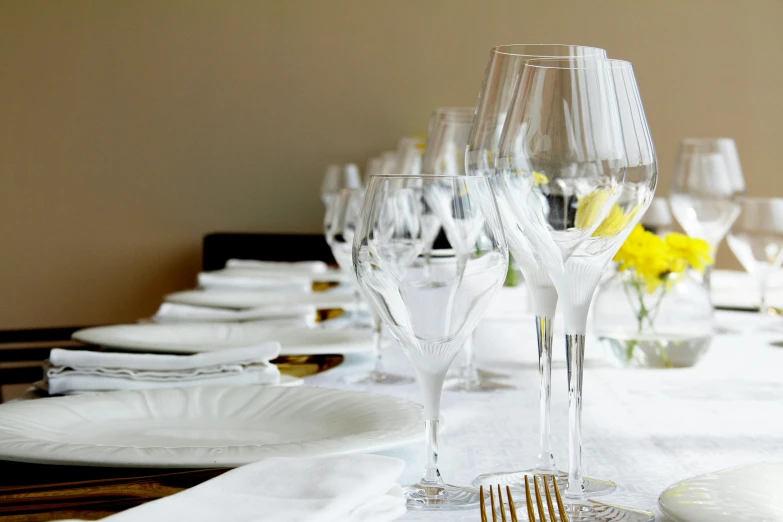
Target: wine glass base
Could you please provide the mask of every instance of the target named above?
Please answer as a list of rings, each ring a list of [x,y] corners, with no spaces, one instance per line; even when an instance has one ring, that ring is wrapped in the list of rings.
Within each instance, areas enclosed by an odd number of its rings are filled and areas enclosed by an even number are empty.
[[[480,501],[479,490],[472,488],[455,486],[446,484],[435,485],[419,483],[403,487],[403,491],[407,502],[407,508],[414,510],[446,510],[469,509],[477,507]]]
[[[346,376],[341,380],[348,384],[381,384],[386,385],[407,384],[415,382],[414,378],[407,376],[387,373],[383,372],[372,371],[370,372]]]
[[[633,508],[603,503],[590,500],[578,501],[572,501],[565,499],[566,507],[566,512],[570,522],[655,522],[654,514],[650,512]],[[518,513],[521,511],[517,509]]]
[[[477,487],[482,486],[486,488],[493,485],[510,486],[515,494],[520,493],[524,496],[525,484],[525,477],[527,476],[530,482],[534,476],[557,476],[559,489],[565,490],[568,484],[568,473],[559,470],[555,472],[546,471],[535,469],[513,472],[498,472],[481,475],[473,480],[473,485]],[[586,495],[590,497],[610,494],[616,490],[616,484],[610,481],[584,477],[583,480]]]
[[[482,378],[468,380],[464,378],[455,378],[447,380],[444,384],[443,390],[447,391],[468,392],[489,392],[505,390],[515,390],[515,386],[490,379]]]

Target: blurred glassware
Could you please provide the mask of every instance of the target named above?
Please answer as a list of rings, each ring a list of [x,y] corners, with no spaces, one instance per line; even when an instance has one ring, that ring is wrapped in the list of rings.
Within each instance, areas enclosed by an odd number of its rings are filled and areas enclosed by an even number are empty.
[[[368,184],[370,179],[373,175],[377,175],[381,173],[381,169],[383,161],[381,157],[373,157],[368,160],[366,168],[365,167],[364,185]]]
[[[395,151],[386,151],[381,154],[381,164],[379,174],[396,174],[398,169],[398,157],[396,149]]]
[[[712,246],[713,258],[717,257],[718,246],[740,213],[741,204],[745,191],[745,183],[735,141],[729,138],[688,138],[681,141],[679,149],[669,198],[673,215],[688,235],[706,240]],[[709,288],[709,280],[710,268],[704,276],[705,285]]]
[[[590,56],[606,58],[606,51],[599,48],[572,45],[546,44],[519,44],[497,46],[491,50],[466,151],[466,169],[468,174],[494,177],[501,135],[513,99],[518,88],[524,65],[528,60],[541,57],[573,57]],[[561,477],[566,475],[562,472],[558,472],[551,445],[550,411],[552,346],[553,324],[557,301],[557,292],[540,260],[532,255],[529,245],[519,229],[515,232],[509,228],[518,228],[513,217],[509,216],[504,221],[511,251],[522,274],[531,299],[536,325],[540,383],[540,437],[538,457],[535,468],[521,473],[542,474],[558,473]],[[511,211],[500,198],[499,203],[501,212],[507,214]],[[515,479],[524,480],[524,475],[517,474]]]
[[[783,260],[783,199],[777,198],[747,198],[740,205],[740,212],[738,218],[733,224],[728,234],[727,239],[729,246],[746,271],[756,279],[760,297],[759,309],[762,314],[770,313],[766,301],[769,280],[770,276],[779,269]]]
[[[657,184],[657,162],[631,63],[592,57],[573,58],[540,58],[527,61],[502,134],[496,167],[495,186],[510,245],[528,258],[534,257],[536,268],[544,267],[557,291],[565,322],[569,391],[569,471],[565,494],[571,520],[609,521],[588,497],[595,485],[603,492],[614,487],[611,483],[583,478],[582,472],[581,420],[583,367],[587,316],[594,292],[609,263],[650,204]],[[652,515],[624,508],[614,507],[624,520],[653,520]],[[500,473],[493,479],[510,478],[517,487],[519,478]]]
[[[673,228],[674,222],[670,210],[669,203],[665,198],[659,197],[655,197],[642,217],[641,222],[645,229],[663,237],[670,232],[674,232]]]
[[[352,257],[353,242],[365,195],[364,189],[344,189],[334,205],[334,214],[331,229],[333,236],[330,243],[334,257],[343,271],[350,274],[355,286],[354,314],[356,326],[360,324],[359,313],[363,301],[361,297],[361,290],[356,280]],[[379,314],[371,309],[373,319],[374,347],[375,363],[373,371],[359,374],[346,376],[343,381],[353,384],[396,384],[413,382],[412,378],[383,371],[382,346],[383,342],[382,325]]]
[[[358,167],[354,164],[348,164],[344,166],[332,164],[327,167],[321,187],[321,198],[325,208],[323,225],[325,238],[327,242],[331,246],[330,242],[332,237],[330,230],[333,218],[332,209],[334,203],[338,198],[343,189],[355,189],[363,187]]]
[[[415,136],[407,136],[400,139],[398,143],[398,147],[396,152],[397,156],[397,168],[395,174],[413,175],[417,175],[421,173],[422,161],[422,155],[425,145],[425,139]]]
[[[370,304],[382,318],[413,364],[422,389],[427,439],[425,472],[419,483],[405,488],[409,508],[448,509],[472,507],[478,505],[479,497],[477,489],[447,485],[443,482],[438,467],[438,432],[441,390],[448,367],[477,324],[496,290],[502,285],[507,269],[508,252],[494,197],[487,178],[460,176],[384,176],[372,177],[354,239],[353,256],[357,278]],[[424,247],[421,213],[424,203],[437,213],[454,251],[454,256],[439,259],[426,273],[420,256]]]

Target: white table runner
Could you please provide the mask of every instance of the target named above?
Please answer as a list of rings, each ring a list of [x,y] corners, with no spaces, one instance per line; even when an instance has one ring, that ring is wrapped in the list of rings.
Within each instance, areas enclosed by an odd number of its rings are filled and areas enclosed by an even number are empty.
[[[716,336],[706,357],[694,369],[630,370],[614,368],[603,358],[604,349],[595,338],[588,338],[583,414],[583,438],[585,475],[616,481],[619,491],[600,500],[652,510],[659,521],[666,521],[657,506],[657,497],[667,485],[687,477],[737,465],[783,458],[783,349],[770,343],[783,341],[783,318],[760,318],[757,314],[740,312],[716,312],[716,323],[734,333]],[[510,373],[519,390],[493,393],[469,393],[444,392],[442,410],[446,426],[441,439],[440,468],[447,482],[469,485],[478,474],[500,470],[519,470],[531,467],[536,460],[538,430],[538,382],[533,320],[523,312],[526,299],[523,289],[502,289],[495,305],[477,330],[476,351],[480,367]],[[563,337],[556,334],[553,403],[554,453],[562,470],[567,467],[567,398]],[[420,401],[419,386],[351,386],[340,383],[340,376],[370,368],[370,359],[353,357],[335,370],[307,378],[308,385],[358,389]],[[478,522],[478,510],[435,513],[409,512],[403,520]],[[423,447],[388,453],[404,458],[408,465],[402,478],[403,484],[418,479],[423,466]],[[386,349],[388,368],[412,375],[412,368],[399,347],[393,345]],[[512,344],[515,338],[521,340],[517,347]]]

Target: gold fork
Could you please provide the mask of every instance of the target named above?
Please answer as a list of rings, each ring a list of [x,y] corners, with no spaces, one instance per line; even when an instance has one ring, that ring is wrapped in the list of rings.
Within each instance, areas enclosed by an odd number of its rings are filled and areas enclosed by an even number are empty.
[[[555,509],[556,503],[560,522],[569,522],[561,495],[557,486],[556,478],[552,476],[552,484],[555,494],[554,504],[546,476],[542,479],[546,502],[546,507],[550,516],[549,521],[554,522],[558,521]],[[534,495],[531,492],[531,488],[527,475],[525,481],[526,503],[529,522],[537,522],[532,498],[535,496],[540,522],[547,522],[543,498],[539,489],[538,477],[534,475],[533,482]],[[490,485],[490,504],[492,516],[492,522],[508,522],[505,511],[501,486],[497,485],[498,502],[496,507],[494,488]],[[518,522],[512,494],[510,488],[506,485],[506,494],[509,506],[511,522]],[[483,486],[480,486],[480,495],[481,522],[489,522],[487,517],[484,490]],[[498,511],[501,515],[498,520]]]

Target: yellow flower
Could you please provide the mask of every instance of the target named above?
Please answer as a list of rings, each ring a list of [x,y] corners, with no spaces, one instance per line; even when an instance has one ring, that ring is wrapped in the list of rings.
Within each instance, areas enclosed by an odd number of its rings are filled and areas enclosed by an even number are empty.
[[[697,270],[703,273],[706,266],[714,262],[710,254],[710,247],[708,243],[702,239],[692,238],[686,235],[677,233],[671,233],[666,236],[665,240],[668,247],[682,260]]]
[[[617,235],[620,232],[632,221],[640,206],[636,206],[627,213],[626,214],[619,205],[615,204],[610,211],[609,214],[597,228],[593,234],[594,237],[609,237]]]
[[[577,207],[575,224],[577,229],[587,229],[592,227],[596,222],[599,217],[603,207],[610,195],[610,192],[605,190],[596,190],[582,197],[578,202]]]
[[[545,184],[549,183],[549,178],[545,175],[539,172],[535,171],[533,173],[534,184],[537,185]]]
[[[709,254],[709,246],[706,242],[680,234],[672,233],[663,238],[645,230],[641,225],[637,225],[618,251],[614,258],[620,271],[633,270],[639,279],[643,282],[648,293],[654,293],[665,282],[668,289],[674,282],[670,274],[682,274],[689,268],[703,271],[705,266],[714,263]]]

